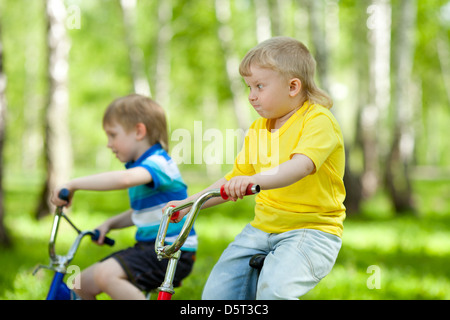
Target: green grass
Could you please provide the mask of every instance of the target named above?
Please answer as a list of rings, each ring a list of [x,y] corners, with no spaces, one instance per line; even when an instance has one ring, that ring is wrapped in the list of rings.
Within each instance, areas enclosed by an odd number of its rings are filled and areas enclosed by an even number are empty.
[[[302,299],[450,299],[450,212],[450,203],[444,196],[449,194],[446,182],[417,182],[416,187],[420,211],[418,217],[396,217],[390,210],[388,202],[382,194],[365,203],[362,214],[346,218],[343,240],[343,246],[333,271]],[[7,213],[5,221],[13,241],[13,247],[0,249],[0,299],[24,300],[45,298],[51,278],[51,272],[42,268],[34,277],[31,272],[37,264],[48,264],[47,246],[52,219],[51,215],[39,221],[34,220],[31,213],[35,204],[36,192],[25,193],[22,186],[13,186],[7,189],[6,198]],[[202,289],[209,273],[221,253],[252,217],[252,199],[235,203],[229,203],[202,211],[196,223],[196,229],[199,236],[199,249],[193,272],[176,291],[173,299],[200,299]],[[83,229],[93,228],[109,216],[127,208],[127,195],[122,192],[101,193],[91,192],[80,192],[76,197],[70,216],[77,225]],[[94,245],[87,240],[82,245],[72,263],[82,269],[115,250],[133,244],[133,227],[126,230],[111,232],[117,244],[114,249]],[[65,226],[58,238],[58,251],[65,252],[73,239],[74,233]],[[101,299],[109,299],[105,294]],[[377,288],[371,288],[376,282]]]

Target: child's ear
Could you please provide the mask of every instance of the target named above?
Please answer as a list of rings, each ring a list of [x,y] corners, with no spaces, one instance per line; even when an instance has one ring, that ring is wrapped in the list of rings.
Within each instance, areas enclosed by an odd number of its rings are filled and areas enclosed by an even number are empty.
[[[135,128],[136,130],[136,138],[139,140],[141,140],[145,138],[147,134],[147,130],[145,125],[142,123],[137,123]]]
[[[290,95],[291,97],[295,97],[297,95],[301,92],[302,85],[301,80],[297,78],[293,78],[292,80],[291,78],[289,85],[290,83]]]

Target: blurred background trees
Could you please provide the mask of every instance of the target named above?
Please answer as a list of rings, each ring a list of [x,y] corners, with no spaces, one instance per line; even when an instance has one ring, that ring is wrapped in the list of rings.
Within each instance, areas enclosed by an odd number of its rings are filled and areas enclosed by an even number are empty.
[[[348,215],[345,225],[343,248],[333,271],[310,296],[319,298],[448,299],[450,290],[449,256],[450,240],[450,140],[448,136],[450,121],[450,0],[62,0],[0,0],[0,242],[5,248],[0,249],[0,297],[17,299],[42,298],[45,286],[29,288],[42,280],[27,277],[33,264],[45,262],[49,223],[47,214],[54,210],[48,203],[48,192],[57,181],[82,175],[123,168],[106,147],[106,138],[101,125],[103,111],[113,99],[134,92],[150,95],[164,107],[168,115],[172,152],[184,161],[178,164],[192,194],[228,171],[239,148],[243,132],[257,116],[248,102],[246,88],[238,72],[239,62],[248,50],[269,37],[281,35],[295,37],[308,46],[318,62],[317,83],[334,97],[333,112],[341,125],[345,139],[347,158],[345,179]],[[243,202],[214,209],[215,215],[204,215],[196,222],[200,245],[195,269],[181,289],[180,298],[199,297],[207,274],[223,249],[252,217],[252,203]],[[94,226],[108,216],[124,210],[128,204],[126,194],[104,194],[84,192],[79,194],[73,207],[76,218]],[[378,265],[382,273],[382,291],[370,290],[366,284],[368,266]],[[103,249],[90,247],[76,261],[83,267],[99,259]],[[132,232],[124,235],[117,243],[132,241]]]
[[[47,190],[59,179],[121,167],[105,147],[106,141],[101,126],[102,113],[110,101],[119,96],[135,92],[151,95],[167,109],[171,132],[181,127],[194,133],[194,121],[202,121],[202,130],[217,129],[225,135],[227,129],[247,128],[256,116],[247,101],[245,87],[238,73],[238,65],[245,52],[267,37],[281,35],[292,36],[306,43],[318,61],[317,81],[334,99],[333,111],[344,130],[348,159],[346,177],[348,214],[357,214],[362,203],[380,193],[385,193],[396,213],[417,214],[413,182],[422,179],[450,179],[450,141],[447,136],[450,118],[450,3],[446,0],[327,0],[319,1],[297,0],[208,0],[197,1],[177,0],[97,0],[93,1],[71,0],[0,0],[0,96],[0,111],[8,110],[5,121],[0,121],[0,132],[6,132],[2,149],[3,188],[23,182],[43,191],[36,201],[36,216],[50,212]],[[224,158],[220,164],[182,163],[180,167],[188,179],[216,179],[232,166]],[[203,148],[214,142],[204,141]]]

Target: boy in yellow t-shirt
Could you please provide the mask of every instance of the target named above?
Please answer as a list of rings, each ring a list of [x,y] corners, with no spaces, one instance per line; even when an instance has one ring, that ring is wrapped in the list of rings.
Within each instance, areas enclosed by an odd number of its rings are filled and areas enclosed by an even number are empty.
[[[250,90],[249,101],[261,117],[252,124],[245,138],[244,146],[236,159],[232,171],[207,189],[219,187],[224,184],[225,191],[233,202],[243,197],[249,184],[258,184],[262,191],[256,196],[255,217],[226,249],[213,269],[205,286],[203,294],[203,299],[296,299],[310,290],[331,271],[340,249],[345,211],[344,205],[345,191],[343,180],[345,161],[343,139],[339,125],[330,111],[332,103],[328,95],[317,87],[314,82],[315,61],[305,46],[297,40],[286,37],[276,37],[263,42],[248,52],[241,63],[240,72]],[[249,265],[249,259],[255,254],[267,254],[260,276]],[[224,201],[215,197],[204,205],[211,206]],[[190,197],[187,202],[196,198],[206,190]],[[189,210],[183,210],[178,219],[182,218]],[[180,205],[184,200],[167,204]]]
[[[269,132],[266,128],[270,125],[268,119],[261,118],[253,123],[249,130],[244,143],[243,149],[236,159],[233,170],[225,176],[226,181],[238,176],[252,176],[259,173],[269,181],[268,175],[272,175],[277,179],[282,179],[278,174],[278,165],[292,159],[294,155],[299,154],[306,156],[314,163],[315,172],[287,186],[274,189],[263,190],[256,197],[255,217],[250,225],[268,233],[279,233],[304,228],[316,229],[339,236],[342,236],[342,225],[345,215],[345,209],[342,203],[345,196],[345,192],[342,181],[344,170],[344,154],[342,138],[338,124],[329,110],[319,105],[310,105],[306,101],[302,107],[293,114],[279,130]],[[290,175],[290,171],[286,170],[285,174]],[[243,181],[250,181],[244,177]]]

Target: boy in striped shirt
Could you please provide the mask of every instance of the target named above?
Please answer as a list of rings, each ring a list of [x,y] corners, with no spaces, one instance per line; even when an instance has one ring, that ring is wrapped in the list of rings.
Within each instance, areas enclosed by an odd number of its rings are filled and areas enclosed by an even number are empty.
[[[56,206],[70,205],[75,190],[94,190],[101,191],[123,189],[128,189],[130,201],[130,209],[107,220],[97,228],[100,232],[98,243],[102,245],[105,235],[111,230],[137,225],[135,246],[117,252],[84,270],[74,282],[81,285],[73,290],[83,299],[93,299],[103,291],[113,299],[145,299],[143,291],[149,291],[156,288],[163,282],[168,260],[158,261],[154,247],[162,213],[161,209],[170,201],[185,199],[187,195],[187,188],[176,165],[168,154],[168,137],[166,120],[164,111],[155,101],[143,96],[134,94],[114,100],[104,113],[103,126],[108,138],[108,147],[115,153],[118,159],[125,164],[126,170],[108,172],[74,179],[57,188],[53,195],[52,201]],[[191,272],[197,247],[197,238],[193,229],[181,250],[182,254],[178,263],[174,281],[175,286]],[[171,224],[166,236],[166,241],[170,243],[179,233],[184,224]],[[68,188],[71,195],[68,204],[57,197],[62,188]]]

